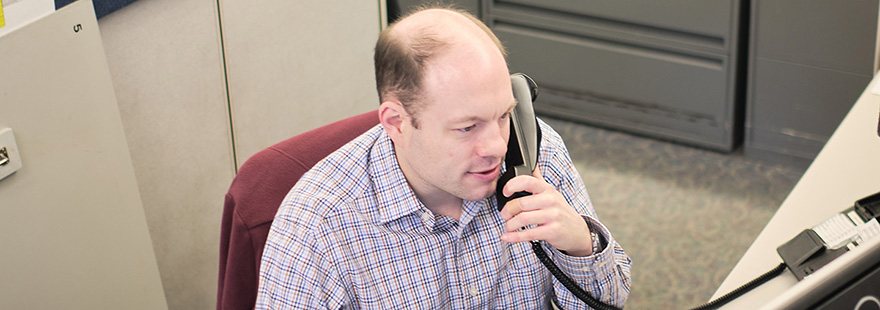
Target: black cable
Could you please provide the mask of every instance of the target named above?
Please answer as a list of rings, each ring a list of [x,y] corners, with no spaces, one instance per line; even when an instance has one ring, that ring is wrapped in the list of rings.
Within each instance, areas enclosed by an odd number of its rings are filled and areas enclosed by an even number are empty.
[[[780,263],[778,266],[736,289],[710,302],[690,310],[694,310],[715,309],[725,304],[747,292],[777,276],[783,272],[786,267],[786,263]]]
[[[563,273],[549,257],[539,242],[535,241],[531,241],[532,248],[535,254],[540,261],[561,284],[578,298],[594,309],[605,310],[617,310],[622,309],[611,305],[606,304],[594,298],[581,288],[573,280]],[[786,268],[786,263],[780,263],[778,266],[728,293],[714,300],[700,306],[690,309],[693,310],[699,310],[716,309],[724,305],[781,274]]]
[[[573,294],[592,308],[602,310],[621,310],[619,308],[606,304],[594,298],[581,288],[573,280],[563,273],[549,257],[541,245],[539,241],[531,241],[532,248],[535,254],[538,258],[556,279],[560,281],[566,289],[567,289]]]

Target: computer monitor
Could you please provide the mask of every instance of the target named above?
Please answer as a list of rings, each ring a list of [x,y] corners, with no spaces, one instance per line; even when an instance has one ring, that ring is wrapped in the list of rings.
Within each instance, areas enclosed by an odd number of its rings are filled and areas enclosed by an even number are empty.
[[[868,242],[864,243],[834,260],[801,281],[763,307],[762,309],[858,309],[862,310],[875,309],[880,309],[880,238],[874,238]]]

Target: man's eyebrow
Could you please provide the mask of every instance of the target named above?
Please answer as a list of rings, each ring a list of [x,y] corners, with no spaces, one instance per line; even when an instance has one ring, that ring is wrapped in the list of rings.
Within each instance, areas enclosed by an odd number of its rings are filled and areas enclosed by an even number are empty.
[[[465,116],[463,117],[458,118],[451,120],[450,124],[451,123],[454,124],[467,123],[479,121],[482,119],[476,116]]]
[[[474,122],[483,120],[483,119],[477,116],[462,116],[464,117],[456,118],[450,121],[450,123],[454,124],[465,123]],[[510,112],[516,107],[517,103],[517,102],[514,98],[514,100],[510,105],[506,111],[505,113],[509,113]]]
[[[518,104],[518,102],[515,98],[512,103],[510,105],[505,113],[510,113],[515,109]]]

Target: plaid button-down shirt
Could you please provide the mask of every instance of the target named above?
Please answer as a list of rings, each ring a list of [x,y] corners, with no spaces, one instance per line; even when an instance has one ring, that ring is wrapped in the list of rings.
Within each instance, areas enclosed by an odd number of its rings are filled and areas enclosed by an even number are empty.
[[[378,125],[319,163],[298,182],[283,201],[272,226],[262,259],[257,309],[382,309],[403,308],[434,309],[545,309],[549,298],[555,298],[564,309],[588,308],[552,277],[535,256],[528,243],[509,244],[500,240],[504,225],[494,196],[480,201],[464,201],[460,220],[433,214],[416,197],[398,166],[391,140]],[[607,243],[603,250],[588,257],[570,257],[544,243],[548,253],[561,269],[595,297],[604,302],[622,307],[629,293],[631,261],[604,225],[598,221],[581,178],[573,166],[561,137],[541,120],[543,135],[539,166],[546,181],[555,187]]]

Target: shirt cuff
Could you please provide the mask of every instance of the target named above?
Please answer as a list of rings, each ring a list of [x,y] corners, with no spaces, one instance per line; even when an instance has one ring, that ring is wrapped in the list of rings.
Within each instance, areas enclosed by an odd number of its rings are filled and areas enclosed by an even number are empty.
[[[595,252],[588,256],[580,257],[565,254],[555,248],[554,250],[558,267],[564,272],[577,281],[577,279],[604,279],[607,275],[615,273],[615,258],[612,244],[613,242],[610,232],[605,226],[596,220],[588,216],[582,216],[589,226],[591,232],[596,232],[600,239],[600,244],[601,248],[599,252]]]

